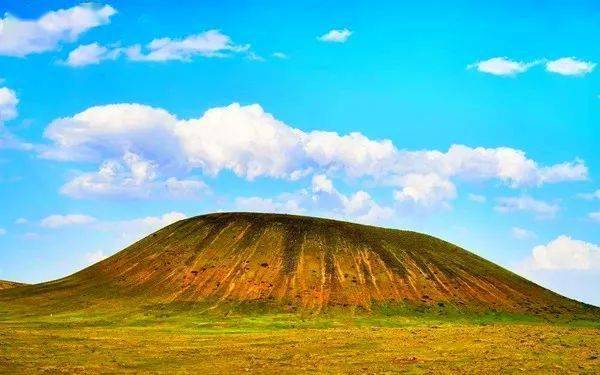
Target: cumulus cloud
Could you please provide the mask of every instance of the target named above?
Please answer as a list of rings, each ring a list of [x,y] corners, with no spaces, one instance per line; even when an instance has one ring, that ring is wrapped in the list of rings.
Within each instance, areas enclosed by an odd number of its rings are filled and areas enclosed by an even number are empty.
[[[427,174],[410,174],[400,177],[398,181],[402,189],[394,191],[394,199],[402,202],[409,201],[425,206],[432,206],[440,203],[444,203],[456,197],[456,189],[453,183],[446,179],[434,173]]]
[[[182,39],[161,38],[153,40],[143,48],[140,44],[129,47],[125,51],[126,56],[133,61],[148,61],[159,62],[172,60],[183,61],[191,61],[193,57],[197,56],[208,57],[225,57],[229,56],[233,53],[245,52],[249,50],[250,45],[239,45],[233,44],[230,37],[222,33],[218,30],[209,30],[201,33],[188,36]]]
[[[394,168],[401,167],[399,162],[402,156],[390,140],[372,140],[357,132],[353,132],[347,135],[340,135],[334,132],[313,131],[309,133],[300,133],[300,140],[305,157],[316,167],[336,171],[341,171],[351,177],[382,177],[394,172]]]
[[[172,177],[165,180],[160,179],[156,164],[130,152],[126,152],[121,160],[110,160],[103,162],[98,171],[85,173],[79,175],[62,186],[61,193],[78,199],[91,198],[149,198],[153,196],[159,196],[169,198],[197,198],[200,194],[208,191],[208,187],[203,181],[188,179],[179,179]]]
[[[228,106],[209,109],[200,118],[180,119],[162,109],[138,104],[125,103],[92,107],[71,117],[60,118],[51,122],[44,134],[52,142],[40,151],[43,157],[62,160],[84,160],[102,163],[98,171],[83,173],[64,188],[75,196],[79,186],[86,186],[91,190],[109,191],[108,187],[115,187],[117,193],[134,190],[148,182],[171,177],[181,178],[196,168],[212,177],[225,170],[249,180],[261,177],[295,180],[311,174],[341,174],[353,179],[367,178],[378,184],[397,188],[397,199],[426,205],[452,200],[457,196],[454,180],[499,180],[513,188],[565,181],[586,180],[588,172],[584,162],[578,159],[553,165],[544,166],[527,157],[523,151],[506,147],[489,148],[452,145],[447,151],[429,150],[412,151],[399,149],[389,140],[374,140],[356,132],[345,135],[317,130],[307,132],[291,127],[263,110],[258,104],[244,106],[235,103]],[[135,173],[133,164],[142,169],[148,174]]]
[[[21,217],[22,218],[19,218],[15,220],[15,224],[22,225],[29,223],[27,222],[29,221],[25,218]]]
[[[0,236],[2,236],[6,234],[7,232],[4,228],[0,228]]]
[[[108,105],[91,107],[71,117],[57,119],[51,122],[44,132],[44,136],[53,142],[54,147],[42,151],[42,156],[53,159],[66,160],[97,160],[101,158],[119,157],[128,151],[144,155],[154,155],[157,162],[162,163],[169,163],[180,158],[180,144],[173,131],[176,121],[175,117],[164,110],[138,104],[112,104]]]
[[[392,208],[379,205],[367,192],[360,190],[349,195],[345,195],[339,192],[334,186],[332,181],[326,176],[321,174],[313,175],[312,182],[312,193],[311,202],[313,205],[313,210],[324,210],[332,213],[341,218],[348,219],[359,222],[372,224],[377,223],[383,223],[388,219],[392,217],[394,212]]]
[[[56,215],[51,215],[45,218],[41,221],[41,226],[47,228],[55,229],[67,226],[89,224],[95,222],[96,218],[87,215],[77,214],[72,214],[64,215],[54,214]]]
[[[251,197],[238,197],[235,202],[235,208],[246,211],[300,214],[308,212],[318,216],[322,215],[369,224],[383,224],[393,216],[394,212],[392,208],[379,205],[367,192],[360,190],[348,195],[340,193],[334,186],[332,181],[326,175],[318,174],[313,176],[310,191],[303,189],[293,193],[284,193],[273,198]]]
[[[69,8],[49,12],[36,19],[20,19],[7,13],[4,18],[0,18],[0,55],[23,57],[30,54],[39,53],[57,49],[61,43],[75,41],[83,33],[93,28],[109,23],[112,16],[116,14],[116,10],[108,5],[101,6],[89,3],[85,3]]]
[[[597,212],[592,212],[588,214],[588,217],[593,221],[597,223],[600,223],[600,211],[595,211]]]
[[[32,149],[32,145],[22,141],[15,136],[5,127],[4,123],[17,117],[18,114],[17,107],[19,100],[14,90],[7,87],[0,87],[0,149],[7,148],[21,150],[28,150]]]
[[[13,119],[17,116],[17,105],[19,101],[15,92],[9,88],[5,87],[0,87],[0,125],[4,122]]]
[[[318,40],[325,42],[341,43],[345,43],[352,34],[352,31],[346,28],[341,29],[333,29],[322,35],[318,37]]]
[[[276,198],[265,198],[253,196],[254,197],[239,197],[235,199],[235,207],[241,211],[275,213],[300,214],[304,213],[305,209],[300,204],[299,200],[291,194],[283,194]]]
[[[558,205],[545,202],[546,201],[537,200],[528,196],[522,196],[518,197],[502,197],[497,199],[497,205],[494,207],[496,211],[503,213],[518,212],[518,211],[531,212],[535,213],[538,218],[550,218],[554,217],[560,208]]]
[[[65,63],[67,65],[73,67],[79,67],[98,64],[102,61],[107,60],[116,60],[122,52],[122,48],[112,48],[110,49],[97,43],[92,43],[90,44],[82,45],[70,52]]]
[[[546,70],[549,72],[567,76],[581,76],[592,72],[596,65],[596,64],[592,62],[579,60],[574,57],[565,57],[546,62]]]
[[[515,75],[526,71],[540,62],[537,61],[528,63],[510,60],[506,57],[495,57],[487,60],[480,61],[467,66],[467,69],[476,69],[481,72],[499,76],[515,76]]]
[[[225,107],[209,109],[201,118],[178,122],[173,133],[181,140],[181,144],[190,164],[201,168],[207,173],[214,175],[224,169],[231,170],[237,175],[251,180],[260,176],[295,179],[305,174],[306,162],[302,139],[305,135],[302,131],[290,127],[267,113],[258,105],[241,106],[237,103]]]
[[[519,239],[528,239],[536,237],[535,233],[529,230],[523,228],[517,227],[512,227],[511,230],[511,234],[514,238]]]
[[[77,198],[112,196],[145,197],[149,196],[150,192],[147,188],[147,183],[155,179],[156,175],[154,164],[141,158],[135,154],[128,152],[123,156],[123,161],[113,160],[105,161],[97,172],[83,173],[66,184],[61,189],[61,193]]]
[[[394,210],[390,207],[381,206],[372,198],[370,194],[364,191],[360,190],[348,196],[341,195],[343,218],[348,218],[354,221],[369,224],[383,224],[394,215]]]
[[[532,264],[534,268],[555,270],[564,269],[577,269],[581,270],[600,269],[600,246],[585,241],[577,240],[565,235],[561,235],[547,244],[534,247],[532,251]]]
[[[576,181],[586,180],[588,171],[584,163],[581,159],[577,159],[572,162],[565,162],[551,166],[539,168],[537,182],[538,184],[549,183],[553,183],[567,180]]]
[[[574,161],[548,166],[540,166],[536,161],[529,159],[523,151],[507,147],[487,148],[479,147],[473,148],[462,145],[452,145],[446,153],[438,151],[425,151],[403,152],[401,166],[404,173],[412,171],[419,173],[436,173],[441,176],[458,177],[469,180],[477,180],[498,179],[513,187],[539,185],[564,181],[577,181],[587,179],[587,168],[582,160],[578,159]]]

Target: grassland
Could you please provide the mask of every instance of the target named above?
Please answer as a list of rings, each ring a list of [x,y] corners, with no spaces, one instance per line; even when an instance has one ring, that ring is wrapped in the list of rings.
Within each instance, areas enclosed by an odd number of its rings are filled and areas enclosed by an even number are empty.
[[[354,373],[406,372],[419,373],[597,373],[600,366],[600,323],[552,324],[515,318],[494,316],[466,317],[420,316],[390,317],[369,315],[303,316],[296,314],[257,314],[229,315],[176,312],[163,309],[115,314],[84,312],[42,316],[13,316],[5,306],[0,307],[0,373],[112,373],[116,372],[187,373],[297,373],[301,372]]]

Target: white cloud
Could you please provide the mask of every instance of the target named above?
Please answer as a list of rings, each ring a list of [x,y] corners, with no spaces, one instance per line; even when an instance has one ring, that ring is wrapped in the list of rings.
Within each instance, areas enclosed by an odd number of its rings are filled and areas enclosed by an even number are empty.
[[[333,186],[333,182],[324,175],[314,175],[312,182],[312,190],[314,194],[311,198],[312,202],[316,203],[315,210],[332,209],[339,217],[365,223],[374,223],[383,221],[393,216],[393,209],[379,205],[367,192],[360,190],[349,195],[345,195],[341,193]]]
[[[514,238],[521,239],[528,239],[536,237],[535,233],[529,230],[523,228],[517,227],[512,227],[511,230],[511,234]]]
[[[592,212],[588,214],[588,216],[591,220],[595,222],[600,223],[600,211],[595,211],[597,212]]]
[[[138,44],[127,47],[120,47],[118,43],[108,47],[93,43],[81,46],[70,52],[64,64],[74,67],[79,67],[99,63],[106,60],[115,60],[123,55],[131,61],[144,62],[155,62],[176,61],[191,62],[196,55],[208,58],[222,58],[229,57],[235,54],[244,53],[249,60],[264,61],[265,59],[249,49],[250,45],[239,45],[233,44],[230,37],[217,30],[210,30],[197,34],[190,35],[182,39],[161,38],[153,40],[144,47]],[[283,55],[274,55],[274,57],[282,58]]]
[[[93,28],[110,23],[110,17],[116,14],[116,10],[108,5],[100,6],[89,3],[85,3],[71,8],[48,12],[39,18],[30,20],[23,20],[7,13],[4,18],[0,18],[0,55],[23,57],[29,54],[44,52],[57,49],[62,42],[73,42],[83,33]]]
[[[267,113],[258,105],[241,106],[237,103],[225,107],[209,109],[201,118],[180,122],[175,128],[175,134],[181,141],[182,147],[191,165],[202,168],[205,172],[214,175],[224,169],[231,170],[237,175],[251,180],[260,176],[283,178],[291,178],[302,174],[306,166],[306,159],[301,140],[305,136],[302,131],[290,127]]]
[[[597,190],[591,193],[584,193],[578,194],[578,198],[579,197],[586,200],[592,200],[596,199],[600,200],[600,189]]]
[[[319,175],[314,175],[312,179],[312,190],[317,193],[320,192],[330,193],[330,194],[334,192],[334,189],[332,181],[326,176],[321,174],[317,174]]]
[[[592,62],[579,60],[573,57],[565,57],[554,60],[546,62],[546,70],[549,72],[556,73],[561,75],[570,76],[581,76],[592,72],[596,65],[596,64]]]
[[[156,175],[154,164],[141,158],[135,154],[128,152],[124,156],[122,161],[114,160],[105,161],[97,172],[84,173],[70,181],[61,188],[61,193],[75,198],[123,196],[132,197],[145,197],[149,196],[150,192],[147,188],[147,184],[151,181],[155,179]]]
[[[153,155],[157,162],[168,163],[179,158],[180,144],[173,131],[177,118],[164,110],[138,104],[126,104],[125,103],[91,107],[71,117],[57,119],[51,122],[44,132],[45,137],[53,141],[54,147],[44,151],[42,156],[55,159],[72,160],[97,160],[101,158],[121,157],[126,151],[142,155]]]
[[[432,206],[452,200],[456,197],[456,189],[453,183],[446,179],[434,173],[427,174],[409,174],[404,176],[399,179],[399,183],[402,189],[394,191],[394,198],[400,202],[409,201],[428,207]]]
[[[37,239],[41,236],[37,233],[33,232],[28,232],[23,235],[24,239],[33,240]]]
[[[86,215],[78,214],[72,214],[64,215],[54,214],[56,215],[51,215],[45,218],[41,221],[41,226],[46,228],[50,228],[54,229],[74,225],[80,225],[89,224],[95,222],[96,220],[94,217]]]
[[[467,69],[476,69],[481,72],[499,76],[513,76],[525,72],[532,67],[541,64],[545,63],[546,71],[562,75],[571,76],[581,76],[592,72],[596,65],[592,62],[579,60],[573,57],[565,57],[549,61],[545,59],[528,62],[523,62],[511,60],[506,57],[496,57],[481,61],[467,65]]]
[[[2,236],[6,234],[7,232],[4,228],[0,228],[0,236]]]
[[[487,199],[485,196],[477,194],[470,193],[468,196],[468,199],[474,202],[479,203],[484,203],[488,200]]]
[[[393,216],[394,212],[392,208],[379,205],[367,192],[361,190],[349,195],[345,195],[341,193],[333,186],[333,182],[325,175],[314,175],[312,181],[312,192],[315,194],[311,196],[312,210],[321,211],[326,211],[326,213],[341,218],[369,224],[382,223]]]
[[[139,45],[135,45],[126,49],[125,53],[130,60],[135,61],[152,61],[157,62],[173,60],[182,61],[191,61],[193,57],[197,56],[210,57],[225,57],[229,56],[233,53],[245,52],[249,50],[250,45],[239,45],[233,44],[230,37],[222,33],[218,30],[211,30],[188,36],[182,39],[172,39],[167,37],[153,40],[143,48]]]
[[[535,213],[538,218],[549,218],[554,217],[560,208],[558,205],[549,203],[526,196],[519,197],[503,197],[497,199],[497,204],[494,208],[499,212],[504,213],[516,212],[518,211],[531,212]]]
[[[278,213],[301,214],[305,212],[304,208],[300,206],[300,202],[291,195],[289,194],[284,194],[274,199],[272,198],[250,197],[240,197],[236,198],[235,203],[236,208],[243,211],[256,212]]]
[[[30,144],[23,142],[12,134],[4,125],[4,122],[11,120],[18,116],[17,107],[19,100],[16,94],[12,89],[5,87],[0,87],[0,149],[5,148],[20,150],[30,150],[34,147]]]
[[[251,197],[238,197],[235,202],[235,209],[247,211],[262,212],[273,212],[295,214],[303,214],[307,213],[317,216],[324,216],[370,224],[384,223],[395,214],[392,208],[379,205],[367,192],[360,190],[348,195],[342,194],[333,186],[333,182],[325,175],[314,175],[312,181],[311,192],[303,189],[293,193],[284,193],[273,198]]]
[[[246,58],[251,61],[255,61],[262,62],[266,61],[266,59],[260,55],[252,51],[248,51],[246,55]]]
[[[171,177],[165,180],[160,180],[156,164],[130,152],[126,152],[121,160],[110,160],[103,162],[98,171],[85,173],[79,175],[62,186],[61,193],[78,199],[93,198],[148,198],[154,196],[161,196],[171,198],[194,198],[207,191],[209,189],[203,181],[187,179],[180,180],[175,177]]]
[[[346,28],[342,29],[333,29],[322,35],[318,37],[318,40],[325,42],[345,43],[352,34],[352,31]]]
[[[80,67],[90,65],[98,64],[102,61],[107,60],[116,60],[122,52],[122,49],[118,48],[109,49],[96,43],[90,43],[92,44],[82,45],[70,52],[65,63],[67,65],[73,67]]]
[[[580,240],[575,240],[568,236],[562,235],[546,244],[534,247],[532,251],[532,267],[540,269],[550,269],[554,270],[563,269],[577,269],[584,270],[600,268],[600,246]]]
[[[21,217],[22,218],[19,218],[15,220],[15,224],[22,225],[29,223],[27,222],[29,221],[25,218]]]
[[[323,169],[340,170],[352,177],[373,176],[371,177],[382,176],[392,173],[401,161],[402,156],[390,140],[372,140],[357,132],[353,132],[347,135],[340,135],[334,132],[318,131],[313,131],[309,133],[300,133],[302,145],[301,146],[306,159],[310,161],[312,165]]]
[[[473,148],[462,145],[452,145],[446,153],[438,151],[418,151],[402,153],[401,171],[405,173],[412,171],[418,173],[436,173],[441,176],[454,176],[466,179],[482,180],[491,179],[498,179],[513,187],[536,185],[566,181],[575,181],[587,179],[587,168],[582,160],[578,159],[574,161],[548,166],[540,166],[534,160],[527,158],[523,151],[507,147],[487,148],[479,147]]]
[[[389,207],[381,206],[366,192],[361,190],[349,196],[341,196],[343,205],[344,218],[348,218],[354,221],[370,224],[384,223],[394,215],[394,210]]]
[[[480,61],[476,63],[468,65],[466,69],[471,69],[475,68],[481,72],[499,76],[513,76],[526,71],[530,68],[540,63],[537,61],[528,63],[510,60],[506,57],[495,57],[487,60]]]
[[[457,195],[453,180],[499,180],[514,188],[566,181],[586,180],[588,171],[582,160],[544,166],[527,157],[523,151],[505,147],[489,148],[452,145],[446,152],[435,150],[400,150],[389,140],[374,140],[356,132],[345,135],[317,130],[307,132],[291,127],[265,111],[258,104],[243,106],[235,103],[228,106],[209,109],[200,118],[180,119],[164,110],[143,105],[126,103],[92,107],[71,117],[62,118],[52,121],[44,134],[53,143],[42,150],[42,157],[63,160],[85,160],[103,163],[98,172],[83,173],[64,188],[77,196],[78,186],[86,185],[92,190],[110,191],[113,186],[118,191],[136,191],[138,186],[144,192],[147,181],[163,181],[170,177],[182,178],[192,170],[199,169],[207,175],[216,175],[225,169],[249,180],[262,177],[296,180],[312,173],[333,175],[342,174],[353,179],[368,178],[377,184],[399,188],[398,198],[424,204],[452,200]],[[151,174],[137,174],[125,157],[132,154],[139,158],[140,169]]]
[[[288,55],[282,52],[276,52],[272,53],[272,56],[278,59],[288,59],[289,57]]]
[[[15,92],[9,88],[5,87],[0,87],[0,126],[5,121],[13,119],[17,116],[17,105],[19,101]]]
[[[538,177],[538,184],[547,183],[553,183],[567,180],[576,181],[586,180],[588,171],[584,163],[581,159],[577,159],[573,162],[565,162],[551,166],[539,168]]]

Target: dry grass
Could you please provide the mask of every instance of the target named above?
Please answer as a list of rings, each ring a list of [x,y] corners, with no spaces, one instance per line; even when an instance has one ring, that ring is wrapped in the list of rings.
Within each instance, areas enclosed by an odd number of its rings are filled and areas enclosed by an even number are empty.
[[[25,284],[14,282],[2,280],[0,280],[0,290],[7,289],[19,286],[25,285]]]
[[[371,373],[394,372],[433,373],[598,373],[600,366],[600,329],[591,327],[569,327],[538,324],[434,324],[407,320],[404,326],[384,327],[373,325],[348,324],[344,327],[313,327],[309,324],[299,328],[265,326],[259,322],[241,327],[224,324],[200,322],[183,325],[167,324],[136,326],[80,326],[76,328],[55,323],[0,322],[0,372],[11,373],[78,373],[135,372],[232,373],[249,372],[272,373],[322,372],[333,373]]]

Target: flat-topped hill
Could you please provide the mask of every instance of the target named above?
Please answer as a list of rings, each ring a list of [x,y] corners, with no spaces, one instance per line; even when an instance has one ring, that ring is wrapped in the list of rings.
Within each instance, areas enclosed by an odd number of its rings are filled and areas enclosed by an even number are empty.
[[[418,308],[451,309],[461,311],[501,311],[522,314],[554,315],[578,313],[597,314],[599,309],[568,299],[535,284],[466,250],[439,239],[416,232],[389,229],[318,218],[273,214],[243,213],[217,213],[186,219],[165,227],[112,256],[77,273],[59,280],[1,292],[0,300],[21,299],[48,306],[93,306],[100,301],[129,300],[138,303],[203,303],[210,306],[254,304],[258,303],[290,311],[305,309],[318,312],[331,308],[356,308],[367,311],[377,306],[405,306]]]

